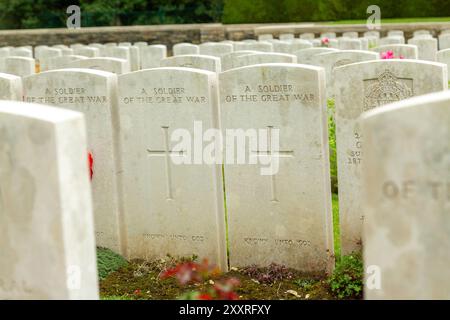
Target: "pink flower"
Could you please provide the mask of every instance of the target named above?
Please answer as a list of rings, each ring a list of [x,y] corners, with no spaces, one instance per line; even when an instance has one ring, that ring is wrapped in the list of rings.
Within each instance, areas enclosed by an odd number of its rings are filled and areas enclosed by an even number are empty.
[[[322,44],[328,45],[327,44],[329,43],[329,39],[326,37],[325,37],[321,39]]]
[[[382,60],[383,59],[394,59],[394,55],[393,51],[390,50],[386,52],[382,52],[380,55]]]

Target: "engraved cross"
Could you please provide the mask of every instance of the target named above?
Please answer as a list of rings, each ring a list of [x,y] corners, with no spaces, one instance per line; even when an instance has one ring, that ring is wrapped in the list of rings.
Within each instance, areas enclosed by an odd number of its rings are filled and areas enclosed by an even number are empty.
[[[292,158],[294,155],[294,151],[290,150],[273,150],[272,132],[273,126],[267,126],[267,150],[261,150],[251,151],[251,155],[258,157],[262,157],[266,158],[270,156],[271,162],[273,158]],[[271,202],[278,202],[277,193],[276,178],[276,174],[272,174],[271,177],[270,187],[271,189]]]
[[[185,156],[186,151],[180,150],[182,151],[176,151],[170,150],[169,145],[169,135],[168,131],[169,127],[167,126],[160,127],[163,131],[164,145],[164,150],[155,150],[147,149],[147,152],[150,157],[165,157],[166,185],[166,196],[167,200],[173,200],[172,183],[172,176],[170,160],[171,156]]]

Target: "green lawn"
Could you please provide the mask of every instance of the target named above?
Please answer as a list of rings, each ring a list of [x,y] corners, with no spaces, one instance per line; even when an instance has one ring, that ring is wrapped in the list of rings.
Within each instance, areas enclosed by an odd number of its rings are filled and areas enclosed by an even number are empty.
[[[337,260],[339,259],[341,254],[340,239],[339,217],[339,208],[338,195],[333,193],[332,196],[333,221],[334,242],[335,255]]]
[[[381,24],[386,23],[398,23],[431,22],[450,22],[450,17],[422,17],[418,18],[381,18]],[[360,20],[343,20],[323,22],[317,22],[320,24],[329,24],[333,25],[338,24],[365,24],[367,20],[366,19],[362,19]]]

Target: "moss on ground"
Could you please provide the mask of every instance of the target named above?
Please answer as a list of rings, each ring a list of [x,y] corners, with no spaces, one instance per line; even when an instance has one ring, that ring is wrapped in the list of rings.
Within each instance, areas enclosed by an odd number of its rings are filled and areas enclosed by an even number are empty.
[[[213,277],[202,283],[182,286],[173,278],[161,280],[160,277],[162,270],[155,266],[158,262],[147,262],[140,260],[135,260],[112,273],[100,282],[100,291],[102,299],[107,300],[170,300],[178,298],[188,291],[198,291],[205,292],[212,287],[214,282],[233,277],[240,281],[240,285],[235,291],[241,300],[248,300],[252,299],[261,300],[274,300],[279,299],[284,300],[307,299],[335,299],[331,293],[329,286],[325,278],[316,275],[306,275],[294,270],[290,270],[294,276],[290,279],[287,279],[268,284],[260,283],[255,279],[245,274],[242,270],[234,269],[217,277]]]

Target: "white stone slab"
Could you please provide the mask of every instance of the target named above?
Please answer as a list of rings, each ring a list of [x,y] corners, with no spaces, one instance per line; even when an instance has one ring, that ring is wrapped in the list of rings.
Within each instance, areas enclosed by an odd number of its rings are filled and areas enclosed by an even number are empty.
[[[225,174],[229,245],[231,266],[247,266],[253,264],[261,266],[277,263],[307,272],[318,272],[331,271],[334,264],[331,201],[329,167],[324,69],[312,66],[289,64],[266,64],[233,69],[220,74],[221,123],[226,139]],[[241,130],[242,134],[253,134],[247,130],[259,130],[260,140],[270,136],[270,141],[261,141],[245,144],[245,152],[238,165],[236,155],[231,152],[236,141],[236,132],[227,134],[225,130]],[[263,159],[266,165],[260,164]]]
[[[450,299],[450,251],[448,247],[450,243],[450,143],[450,92],[445,92],[418,97],[380,108],[364,115],[362,121],[364,140],[364,186],[365,190],[364,253],[364,267],[377,266],[380,276],[380,288],[371,290],[369,285],[365,287],[365,299],[437,299],[446,300]],[[369,279],[368,284],[374,283]]]
[[[0,72],[16,75],[22,77],[30,75],[36,72],[35,60],[32,58],[23,57],[15,56],[11,56],[1,59],[0,60]]]
[[[0,104],[0,184],[0,249],[1,253],[0,266],[0,299],[98,299],[98,284],[90,186],[88,174],[85,129],[83,116],[78,113],[39,105],[3,100]]]
[[[341,252],[346,255],[361,248],[361,231],[363,219],[362,213],[364,206],[362,199],[362,166],[364,162],[364,156],[361,152],[361,146],[365,144],[365,138],[362,134],[357,120],[361,113],[386,104],[415,96],[448,89],[446,65],[438,63],[427,62],[418,60],[390,59],[357,63],[336,68],[334,72],[335,82],[336,134],[339,196],[340,229],[341,235]]]
[[[333,70],[338,67],[344,65],[357,62],[373,60],[377,60],[379,57],[377,53],[368,51],[354,50],[342,50],[335,52],[328,52],[315,55],[311,58],[311,63],[318,66],[325,68],[326,75],[327,89],[327,96],[331,98],[334,94],[334,81]]]
[[[189,43],[178,43],[173,46],[173,55],[190,55],[199,54],[200,52],[199,46]]]
[[[275,63],[297,63],[297,58],[295,55],[278,53],[254,53],[252,54],[248,54],[235,57],[233,64],[233,67],[236,68],[245,66],[258,64]]]
[[[122,74],[130,72],[130,66],[128,61],[123,59],[102,57],[96,58],[90,58],[79,60],[73,61],[75,62],[70,63],[68,67],[75,68],[83,68],[99,70],[105,71],[117,74]]]
[[[418,58],[422,60],[435,61],[436,61],[437,52],[438,50],[438,46],[437,39],[431,38],[414,38],[408,40],[408,44],[415,45],[418,47]]]
[[[216,264],[223,270],[227,270],[227,259],[225,237],[225,222],[221,164],[203,164],[202,157],[203,148],[192,150],[192,145],[179,145],[180,139],[175,130],[187,132],[194,139],[194,131],[199,139],[205,130],[218,127],[217,77],[215,73],[198,69],[184,68],[155,68],[119,76],[119,103],[121,130],[122,173],[124,206],[127,222],[129,258],[163,258],[168,254],[175,256],[188,256],[197,255],[200,259],[207,258],[211,263]],[[196,121],[200,122],[203,129],[194,129]]]
[[[301,64],[311,64],[312,60],[311,60],[313,56],[317,55],[317,54],[329,52],[336,52],[339,50],[338,49],[319,47],[321,48],[308,48],[299,50],[294,52],[294,55],[297,56],[297,62]]]
[[[23,97],[22,86],[22,82],[20,77],[13,75],[4,73],[0,73],[0,100],[14,100],[21,101]]]
[[[212,56],[202,55],[178,55],[170,57],[161,60],[161,67],[180,67],[200,69],[209,71],[216,72],[216,73],[221,71],[221,62],[220,58]]]
[[[150,46],[142,47],[141,52],[141,69],[155,68],[160,66],[160,64],[161,60],[167,57],[167,47],[164,45],[148,45]]]
[[[373,48],[372,51],[377,52],[381,54],[390,51],[394,52],[393,53],[395,58],[414,59],[418,59],[418,50],[417,46],[409,44],[408,45],[402,44],[393,44],[391,45],[384,45]]]
[[[23,79],[24,95],[24,101],[42,103],[81,112],[85,114],[88,138],[88,150],[93,156],[93,170],[92,185],[95,225],[97,245],[109,248],[118,253],[126,254],[125,248],[123,221],[119,208],[117,172],[118,133],[117,102],[117,75],[99,70],[79,69],[64,69],[37,74]]]

